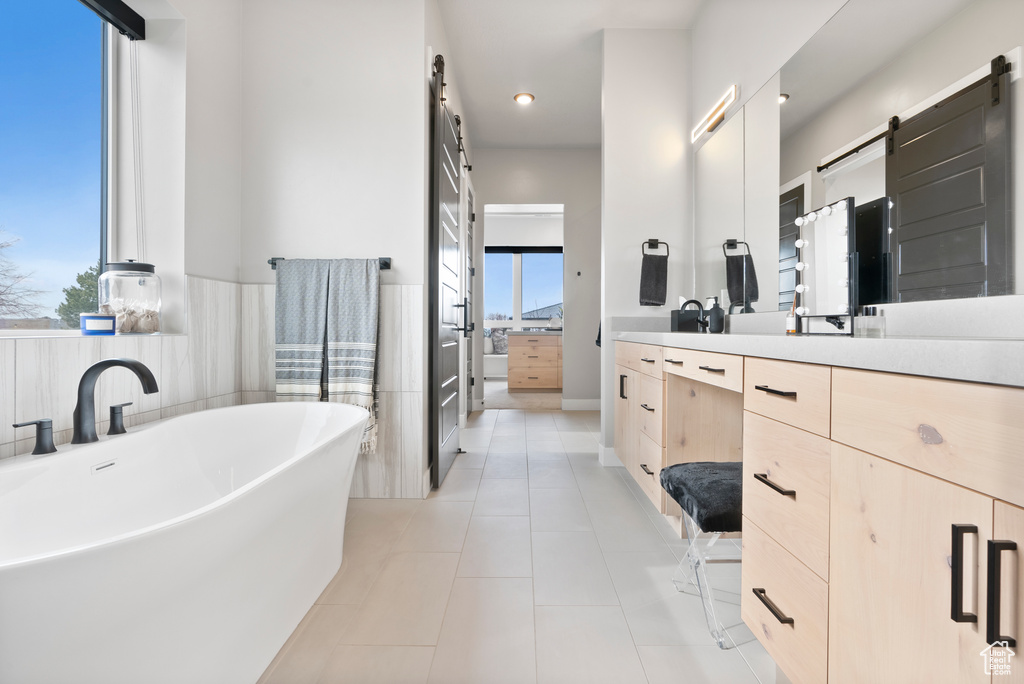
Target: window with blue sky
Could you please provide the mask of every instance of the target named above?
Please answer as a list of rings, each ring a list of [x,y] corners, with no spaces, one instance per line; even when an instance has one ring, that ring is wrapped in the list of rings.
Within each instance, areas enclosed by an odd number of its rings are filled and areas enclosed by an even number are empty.
[[[102,72],[102,19],[76,0],[34,0],[4,3],[4,18],[0,25],[0,244],[12,243],[0,252],[2,272],[24,278],[15,285],[22,292],[35,291],[29,300],[32,307],[19,315],[5,311],[0,300],[0,318],[58,318],[56,309],[64,300],[63,289],[76,286],[76,276],[97,265],[100,255],[101,216]]]

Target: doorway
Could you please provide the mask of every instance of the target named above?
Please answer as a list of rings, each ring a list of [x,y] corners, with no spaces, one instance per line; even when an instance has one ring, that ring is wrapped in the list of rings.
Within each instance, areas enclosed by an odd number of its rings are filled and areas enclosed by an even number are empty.
[[[483,345],[484,408],[561,409],[561,334],[564,315],[563,288],[563,227],[564,205],[485,205],[483,324]]]

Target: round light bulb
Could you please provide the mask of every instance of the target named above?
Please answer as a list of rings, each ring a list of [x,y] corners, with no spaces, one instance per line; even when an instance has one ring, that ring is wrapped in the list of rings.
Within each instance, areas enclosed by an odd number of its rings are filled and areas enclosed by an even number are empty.
[[[891,209],[895,207],[894,202],[890,200],[888,204],[890,210]]]
[[[808,268],[807,264],[803,262],[799,262],[795,265],[795,269],[798,271],[803,271]]]
[[[797,239],[794,244],[796,248],[802,248],[808,246],[808,241],[803,239]]]
[[[826,216],[830,215],[832,212],[832,207],[828,206],[823,206],[820,211],[821,215]]]
[[[803,306],[795,308],[795,313],[798,315],[803,316],[807,315],[809,309]]]
[[[802,284],[798,284],[795,289],[797,293],[802,293],[806,292],[810,289],[809,286]]]
[[[848,230],[846,226],[844,225],[837,229],[839,235],[841,236],[845,236],[848,234]]]
[[[849,312],[849,306],[845,304],[838,306],[839,313],[845,314]]]
[[[834,205],[835,210],[839,212],[846,211],[847,205],[846,200],[841,200]]]
[[[848,287],[849,283],[849,280],[845,278],[838,280],[838,285],[840,288],[844,288]]]
[[[805,221],[803,217],[797,217],[794,222],[797,227],[798,225],[798,227],[803,225]]]
[[[806,217],[809,222],[813,222],[818,218],[818,214],[816,212],[812,211]]]

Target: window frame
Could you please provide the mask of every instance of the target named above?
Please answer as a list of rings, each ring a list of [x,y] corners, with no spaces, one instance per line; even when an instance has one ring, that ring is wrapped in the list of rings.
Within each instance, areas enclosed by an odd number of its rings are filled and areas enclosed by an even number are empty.
[[[522,292],[522,254],[551,254],[555,253],[563,255],[563,303],[564,301],[564,248],[560,246],[484,246],[485,265],[487,254],[513,254],[512,272],[513,304],[512,320],[497,320],[483,319],[483,328],[492,328],[509,329],[515,331],[521,331],[525,328],[536,328],[542,319],[523,319]],[[484,307],[486,310],[487,295],[485,284],[484,297]]]

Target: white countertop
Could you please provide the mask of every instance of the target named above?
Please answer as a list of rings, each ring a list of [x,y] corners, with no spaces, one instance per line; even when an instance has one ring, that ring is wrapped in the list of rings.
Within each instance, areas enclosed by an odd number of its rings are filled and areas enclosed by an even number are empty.
[[[880,339],[824,336],[797,336],[750,334],[709,334],[666,332],[625,332],[616,334],[617,340],[673,347],[906,374],[1024,387],[1024,340],[996,339],[905,338],[888,337]]]
[[[507,335],[514,336],[521,336],[523,335],[528,336],[547,335],[562,336],[562,330],[543,330],[541,331],[509,331]]]

